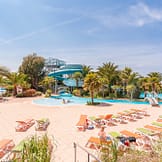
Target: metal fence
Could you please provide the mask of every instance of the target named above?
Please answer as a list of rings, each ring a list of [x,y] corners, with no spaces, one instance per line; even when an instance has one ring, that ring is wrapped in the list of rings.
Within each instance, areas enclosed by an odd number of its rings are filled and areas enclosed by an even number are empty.
[[[86,153],[87,155],[87,162],[92,162],[91,160],[93,160],[93,162],[102,162],[97,158],[97,157],[88,151],[84,148],[78,144],[74,142],[73,145],[74,143],[74,162],[79,162],[77,154],[79,149],[83,151],[85,155]]]

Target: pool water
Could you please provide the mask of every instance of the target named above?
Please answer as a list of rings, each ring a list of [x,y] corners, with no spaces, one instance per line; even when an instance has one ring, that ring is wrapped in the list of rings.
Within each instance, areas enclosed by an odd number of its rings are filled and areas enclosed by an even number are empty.
[[[89,98],[84,98],[73,96],[70,97],[66,96],[62,96],[58,97],[55,97],[45,98],[33,100],[33,103],[46,106],[53,106],[68,105],[85,104],[88,102],[86,101],[91,101],[91,99]],[[109,103],[111,104],[115,103],[132,104],[145,104],[149,105],[149,102],[143,101],[144,102],[140,101],[136,101],[124,100],[116,100],[100,99],[94,99],[94,102]],[[63,103],[63,99],[65,100],[66,104]],[[162,102],[158,103],[161,105],[162,105]],[[68,101],[70,102],[67,102]]]

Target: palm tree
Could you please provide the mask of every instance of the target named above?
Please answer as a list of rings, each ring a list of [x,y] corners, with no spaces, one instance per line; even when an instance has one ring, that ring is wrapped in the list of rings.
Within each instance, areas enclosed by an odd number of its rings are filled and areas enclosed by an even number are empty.
[[[6,76],[7,78],[10,74],[10,71],[6,68],[8,67],[0,66],[0,75],[2,76]]]
[[[89,91],[90,93],[92,105],[94,102],[94,93],[99,90],[99,89],[101,85],[101,83],[100,83],[98,75],[95,73],[90,73],[88,74],[87,74],[84,80],[84,86],[83,84],[84,89]]]
[[[2,75],[1,77],[0,75],[0,88],[2,85],[2,88],[5,84],[5,80]]]
[[[152,92],[157,92],[157,90],[158,86],[162,85],[160,83],[162,80],[162,75],[158,72],[152,72],[146,75],[148,75],[148,83],[150,84]]]
[[[108,85],[108,92],[110,95],[111,91],[111,86],[115,84],[118,74],[117,68],[119,67],[113,63],[109,62],[107,63],[103,63],[103,66],[99,67],[98,68],[97,70],[99,71],[97,72],[100,77],[103,78],[104,78],[105,85]]]
[[[24,88],[29,88],[30,86],[27,82],[28,77],[26,77],[28,76],[22,73],[19,73],[14,72],[10,73],[7,77],[7,78],[9,81],[9,83],[13,85],[13,94],[14,96],[17,95],[17,86],[20,86]]]
[[[83,66],[82,71],[82,75],[84,79],[88,73],[91,72],[92,68],[89,66],[83,65],[82,68]]]
[[[130,94],[130,98],[132,101],[133,97],[133,93],[134,94],[136,90],[136,86],[132,84],[130,84],[126,86],[126,91],[127,89],[128,94]]]
[[[79,83],[79,82],[82,78],[82,73],[80,72],[75,72],[72,77],[73,78],[74,78],[76,82],[76,86],[78,89]]]
[[[50,89],[52,89],[52,85],[55,83],[55,79],[53,77],[49,77],[48,76],[44,77],[44,79],[40,82],[40,86],[41,84],[43,86],[45,90]]]
[[[130,68],[128,67],[125,67],[125,69],[121,71],[121,75],[120,76],[122,81],[122,85],[124,88],[123,87],[124,91],[124,95],[128,94],[127,93],[127,89],[128,89],[130,88],[126,88],[128,87],[126,86],[131,87],[134,85],[136,87],[137,87],[140,75],[136,72],[132,72],[134,71]],[[132,86],[129,86],[130,85]]]

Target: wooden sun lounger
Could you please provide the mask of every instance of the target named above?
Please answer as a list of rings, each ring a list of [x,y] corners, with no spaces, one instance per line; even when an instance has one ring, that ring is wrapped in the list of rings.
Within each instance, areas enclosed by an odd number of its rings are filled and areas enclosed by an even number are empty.
[[[0,158],[2,158],[6,153],[12,149],[15,145],[12,139],[2,139],[0,142]]]
[[[153,131],[161,132],[162,134],[162,128],[160,128],[153,126],[149,125],[145,125],[144,127]]]
[[[157,119],[157,122],[162,122],[162,118],[158,118],[160,119]]]
[[[137,132],[138,131],[143,134],[145,135],[152,136],[156,136],[158,134],[156,132],[145,128],[137,128]]]
[[[104,116],[105,121],[106,120],[110,120],[112,118],[113,114],[108,114]]]
[[[120,133],[115,131],[112,131],[108,133],[112,138],[116,138],[117,137],[122,135]]]
[[[85,130],[87,126],[87,115],[80,115],[80,118],[76,125],[76,127],[77,127],[79,131],[85,131]]]
[[[120,131],[121,134],[126,136],[131,137],[140,138],[141,136],[140,135],[127,130],[122,130],[124,131]]]
[[[50,123],[48,118],[43,118],[39,120],[36,120],[36,124],[35,129],[37,131],[46,131],[48,126]]]
[[[133,111],[138,114],[145,116],[149,116],[148,117],[151,115],[146,112],[148,111],[137,109],[130,109]]]
[[[19,132],[23,132],[30,128],[33,124],[34,125],[35,122],[34,119],[27,119],[23,120],[19,120],[15,122],[17,122],[17,126],[15,128],[16,131]]]
[[[107,145],[112,143],[112,141],[110,140],[102,141],[100,138],[91,136],[88,140],[85,146],[92,149],[101,149],[99,148],[103,145],[102,144],[106,145],[105,144]]]

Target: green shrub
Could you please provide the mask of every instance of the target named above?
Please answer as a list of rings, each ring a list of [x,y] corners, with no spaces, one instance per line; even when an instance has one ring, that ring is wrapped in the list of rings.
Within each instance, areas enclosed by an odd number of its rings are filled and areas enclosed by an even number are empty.
[[[36,90],[34,89],[27,89],[29,90],[25,90],[23,93],[24,97],[32,97],[36,96]]]
[[[47,88],[45,95],[45,97],[50,97],[52,93],[52,90],[48,89]]]
[[[99,102],[94,102],[92,103],[91,101],[87,101],[87,105],[99,105],[101,103]]]
[[[46,135],[41,136],[43,137],[33,136],[22,142],[21,141],[21,146],[19,147],[17,152],[19,155],[14,157],[13,161],[16,162],[46,162],[50,162],[51,156],[51,154],[53,147],[51,140]]]
[[[23,93],[19,94],[17,94],[16,97],[24,97]]]
[[[76,89],[74,90],[73,91],[73,95],[77,96],[81,96],[81,92],[80,89]]]

